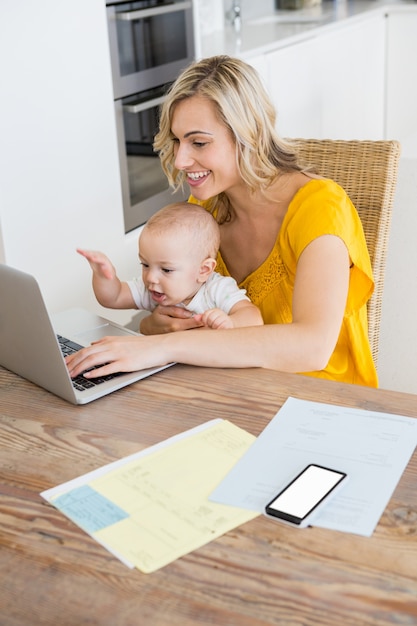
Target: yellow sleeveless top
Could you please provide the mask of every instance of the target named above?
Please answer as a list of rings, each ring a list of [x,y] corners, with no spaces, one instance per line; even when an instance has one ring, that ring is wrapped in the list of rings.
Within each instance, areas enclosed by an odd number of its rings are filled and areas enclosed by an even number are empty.
[[[345,242],[351,261],[350,278],[347,302],[340,334],[334,351],[325,370],[303,373],[308,375],[337,381],[377,387],[378,379],[369,344],[366,304],[373,291],[374,285],[370,260],[361,221],[355,208],[344,190],[333,181],[312,179],[296,193],[289,206],[273,249],[265,261],[239,284],[247,293],[252,302],[260,309],[265,324],[283,324],[292,322],[292,297],[298,260],[305,247],[317,237],[327,234],[337,235]],[[218,253],[216,272],[226,276],[230,275],[220,253]],[[188,201],[204,205],[191,196]]]

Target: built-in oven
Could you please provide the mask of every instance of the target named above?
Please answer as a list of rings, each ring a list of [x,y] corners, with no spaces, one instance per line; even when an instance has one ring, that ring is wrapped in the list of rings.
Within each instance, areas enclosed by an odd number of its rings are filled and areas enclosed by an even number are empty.
[[[158,157],[153,151],[152,144],[158,125],[159,109],[167,89],[186,65],[194,59],[194,37],[192,1],[160,0],[139,0],[132,2],[114,0],[106,2],[115,105],[115,109],[124,212],[125,232],[130,231],[144,223],[159,208],[183,196],[180,191],[174,196],[162,171]]]

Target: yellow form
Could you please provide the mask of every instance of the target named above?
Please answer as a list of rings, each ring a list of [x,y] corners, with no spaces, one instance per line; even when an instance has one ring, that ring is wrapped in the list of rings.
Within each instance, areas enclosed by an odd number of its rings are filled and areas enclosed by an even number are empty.
[[[136,567],[146,573],[152,572],[257,516],[257,512],[209,501],[210,494],[253,443],[255,437],[228,421],[214,420],[174,438],[157,447],[105,467],[74,482],[67,483],[69,490],[62,486],[40,494],[109,550],[128,565]]]

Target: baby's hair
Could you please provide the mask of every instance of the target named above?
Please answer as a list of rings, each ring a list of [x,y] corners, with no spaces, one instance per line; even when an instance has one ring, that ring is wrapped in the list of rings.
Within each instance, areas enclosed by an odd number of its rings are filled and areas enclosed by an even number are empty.
[[[220,243],[220,232],[218,224],[212,215],[205,209],[202,206],[184,201],[171,204],[164,207],[154,214],[146,223],[144,229],[150,231],[164,233],[168,231],[174,235],[175,232],[180,232],[187,235],[195,249],[200,252],[202,258],[216,258]]]

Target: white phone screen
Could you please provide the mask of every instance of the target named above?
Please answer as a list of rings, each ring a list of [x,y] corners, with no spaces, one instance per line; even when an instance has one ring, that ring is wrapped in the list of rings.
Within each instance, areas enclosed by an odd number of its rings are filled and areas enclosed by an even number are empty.
[[[272,514],[276,511],[281,512],[291,517],[301,520],[309,514],[341,480],[346,477],[346,474],[316,465],[309,465],[306,469],[289,484],[273,501],[269,503],[267,509]]]

